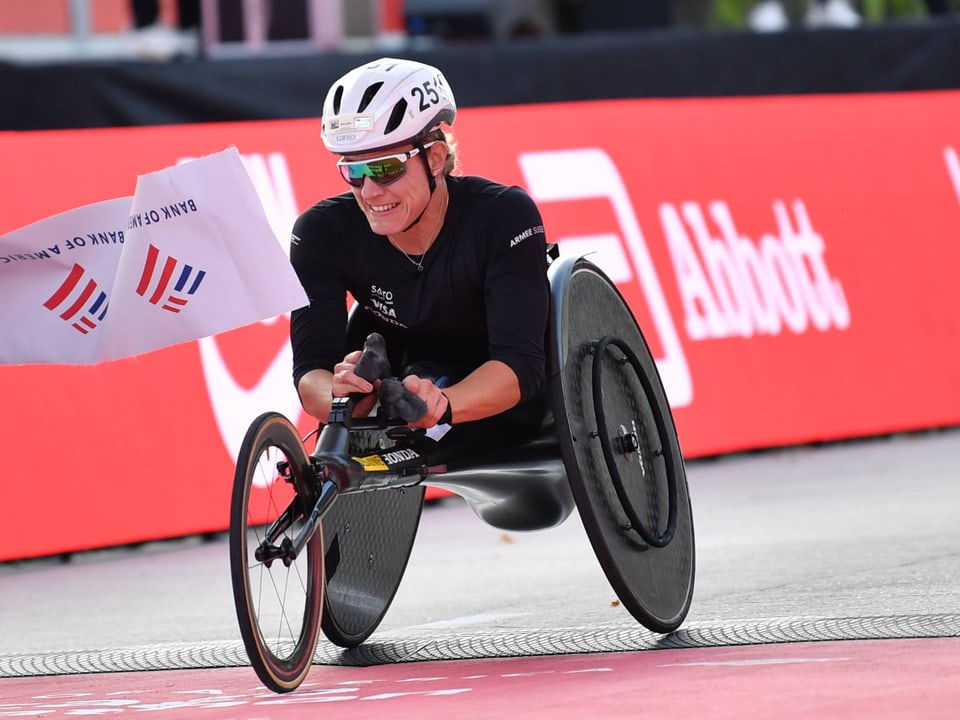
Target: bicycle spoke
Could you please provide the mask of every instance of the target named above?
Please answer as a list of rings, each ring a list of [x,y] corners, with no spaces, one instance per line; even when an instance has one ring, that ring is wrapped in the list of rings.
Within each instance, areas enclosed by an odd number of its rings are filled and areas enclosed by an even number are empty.
[[[282,416],[267,413],[252,424],[245,438],[237,465],[231,523],[231,552],[235,597],[242,638],[252,665],[267,686],[278,692],[291,691],[301,682],[311,664],[317,640],[322,609],[322,533],[318,531],[305,545],[294,560],[276,555],[275,549],[284,547],[293,541],[304,522],[297,496],[308,492],[312,482],[303,476],[308,467],[304,448],[291,424]],[[264,561],[257,561],[254,554],[265,544],[275,552],[264,554]],[[282,473],[277,464],[285,464]]]

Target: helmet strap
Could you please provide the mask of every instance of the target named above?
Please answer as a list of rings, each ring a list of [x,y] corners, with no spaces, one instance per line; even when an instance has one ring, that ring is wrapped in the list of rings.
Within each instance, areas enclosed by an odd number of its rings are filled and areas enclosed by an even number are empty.
[[[436,180],[433,173],[427,156],[427,152],[424,148],[422,143],[418,142],[416,146],[420,151],[420,156],[422,157],[424,166],[427,173],[431,198],[436,188]]]
[[[407,232],[420,221],[426,210],[429,205],[430,200],[436,189],[436,180],[432,172],[427,155],[427,151],[424,147],[422,142],[418,141],[413,145],[419,150],[418,155],[422,158],[428,179],[430,194],[430,198],[421,212],[402,232]]]

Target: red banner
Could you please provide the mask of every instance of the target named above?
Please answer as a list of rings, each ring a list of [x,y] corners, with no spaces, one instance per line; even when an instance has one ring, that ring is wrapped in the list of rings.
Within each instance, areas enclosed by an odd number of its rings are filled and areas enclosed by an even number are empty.
[[[960,263],[960,92],[880,95],[603,102],[462,110],[455,131],[463,171],[526,187],[541,206],[549,238],[568,253],[589,251],[621,287],[654,349],[674,410],[687,457],[960,423],[960,367],[954,358],[960,290],[953,271]],[[291,385],[285,323],[261,324],[141,357],[84,368],[60,366],[0,367],[5,457],[0,523],[5,529],[0,560],[225,529],[235,453],[247,424],[261,410],[276,409],[298,418],[299,408]],[[278,237],[286,237],[296,215],[316,200],[344,189],[331,157],[321,146],[317,121],[301,120],[81,131],[0,133],[0,155],[5,159],[0,234],[78,205],[131,194],[138,175],[236,144],[244,158]],[[0,253],[2,263],[32,262]]]

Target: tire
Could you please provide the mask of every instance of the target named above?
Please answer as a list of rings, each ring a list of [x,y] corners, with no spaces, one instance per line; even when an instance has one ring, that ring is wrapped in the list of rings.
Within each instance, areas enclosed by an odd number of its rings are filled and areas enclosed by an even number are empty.
[[[265,538],[267,529],[289,505],[295,508],[294,521],[274,541],[275,546],[296,537],[312,507],[315,490],[309,459],[295,427],[282,414],[264,413],[251,424],[243,441],[237,462],[232,496],[230,526],[230,550],[233,591],[240,632],[251,664],[261,681],[271,690],[280,693],[292,691],[300,685],[310,669],[318,641],[323,602],[324,565],[322,532],[320,527],[298,557],[288,564],[281,557],[269,562],[258,562],[254,553]],[[278,470],[278,463],[288,463],[286,478]]]

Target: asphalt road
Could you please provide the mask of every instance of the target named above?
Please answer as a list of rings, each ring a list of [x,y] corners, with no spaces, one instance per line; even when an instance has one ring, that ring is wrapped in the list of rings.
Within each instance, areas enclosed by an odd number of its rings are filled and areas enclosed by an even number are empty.
[[[618,603],[594,556],[576,514],[559,528],[531,533],[505,533],[485,525],[457,498],[426,507],[407,573],[384,622],[368,643],[397,653],[397,659],[447,659],[745,644],[806,640],[960,636],[960,429],[821,446],[770,451],[689,462],[688,473],[697,543],[697,582],[690,614],[678,634],[665,639],[644,631]],[[245,664],[233,607],[226,535],[192,538],[74,555],[67,561],[55,558],[0,565],[0,677],[33,673],[235,665]],[[322,665],[357,662],[322,640],[317,659]]]

